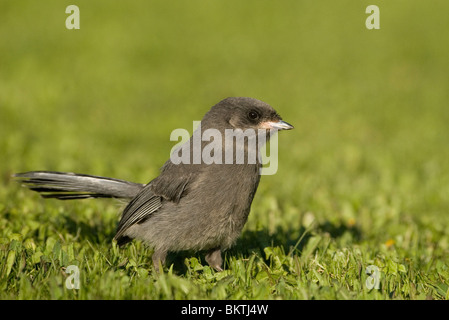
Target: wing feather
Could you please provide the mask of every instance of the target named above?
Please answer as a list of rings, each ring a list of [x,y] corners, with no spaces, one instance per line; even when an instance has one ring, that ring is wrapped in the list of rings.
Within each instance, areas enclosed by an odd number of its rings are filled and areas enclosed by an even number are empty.
[[[126,236],[125,233],[128,228],[149,218],[155,212],[162,207],[163,201],[169,201],[177,203],[186,193],[189,184],[193,181],[196,171],[187,173],[184,166],[176,166],[171,163],[164,166],[160,175],[144,187],[131,201],[124,210],[114,238],[120,242],[120,239]]]

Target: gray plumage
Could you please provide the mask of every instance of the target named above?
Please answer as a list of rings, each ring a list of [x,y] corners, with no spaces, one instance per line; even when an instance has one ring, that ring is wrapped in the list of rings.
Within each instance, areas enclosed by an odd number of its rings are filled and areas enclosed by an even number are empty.
[[[183,250],[206,251],[206,261],[217,270],[222,270],[222,262],[221,251],[229,248],[234,244],[247,220],[251,205],[260,180],[260,165],[258,156],[256,163],[230,164],[190,164],[186,163],[174,164],[170,158],[162,168],[159,176],[145,185],[115,179],[84,175],[50,172],[30,172],[15,175],[23,184],[33,190],[39,192],[45,197],[52,197],[60,199],[72,199],[94,197],[110,197],[131,199],[123,212],[114,237],[121,246],[134,238],[143,240],[154,249],[153,262],[156,269],[164,263],[167,253]],[[216,129],[224,134],[225,129],[264,129],[268,138],[273,131],[294,128],[283,121],[273,108],[264,102],[250,98],[227,98],[211,108],[201,121],[201,130]],[[247,144],[243,145],[245,156],[250,150]],[[192,138],[186,143],[193,144]],[[201,148],[208,144],[203,141]],[[194,148],[189,148],[192,153]]]
[[[31,172],[19,173],[13,175],[18,181],[33,191],[40,192],[42,197],[47,198],[56,198],[62,200],[93,198],[119,198],[132,199],[143,189],[144,185],[117,179],[81,174],[50,171],[35,171]]]

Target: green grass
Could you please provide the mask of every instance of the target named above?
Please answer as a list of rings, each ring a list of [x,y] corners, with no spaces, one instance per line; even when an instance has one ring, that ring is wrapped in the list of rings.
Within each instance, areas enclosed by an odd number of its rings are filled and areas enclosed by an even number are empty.
[[[136,1],[122,5],[104,1],[4,1],[0,3],[0,299],[449,299],[449,59],[448,1],[433,1],[431,6],[424,1],[326,1],[322,2],[250,0],[246,1]],[[201,253],[172,254],[163,274],[154,274],[151,264],[151,251],[138,241],[119,249],[111,242],[123,203],[101,200],[66,202],[44,199],[12,182],[11,173],[30,170],[57,170],[109,176],[144,183],[156,176],[174,144],[168,137],[174,128],[192,128],[192,120],[199,120],[211,105],[228,96],[251,96],[271,103],[296,130],[279,134],[279,170],[275,176],[263,176],[248,221],[237,244],[225,254],[225,272],[215,272],[208,267]],[[381,30],[368,31],[365,27],[365,7],[376,3],[381,9]],[[81,30],[65,29],[65,6],[77,3],[81,12]],[[80,290],[67,290],[65,268],[74,264],[80,269]],[[380,269],[379,289],[368,289],[366,268],[372,264]]]

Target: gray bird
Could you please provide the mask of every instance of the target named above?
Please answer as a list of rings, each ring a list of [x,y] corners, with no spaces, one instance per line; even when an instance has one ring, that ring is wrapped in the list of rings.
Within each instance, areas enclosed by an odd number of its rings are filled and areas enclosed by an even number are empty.
[[[121,198],[130,200],[123,212],[114,238],[120,246],[134,239],[141,239],[155,250],[151,259],[156,270],[164,263],[168,252],[175,252],[185,250],[206,251],[205,258],[209,265],[218,271],[222,270],[222,259],[221,252],[231,247],[238,238],[247,219],[253,199],[259,183],[261,163],[259,156],[259,144],[250,142],[262,138],[269,139],[270,135],[280,130],[294,129],[291,125],[283,121],[276,111],[269,105],[257,99],[242,97],[234,97],[222,100],[208,111],[203,118],[197,133],[203,134],[206,130],[211,129],[225,137],[227,131],[245,133],[244,144],[226,144],[225,139],[214,138],[213,142],[201,141],[201,149],[195,148],[194,141],[195,134],[185,143],[189,145],[189,161],[195,157],[194,152],[203,151],[207,145],[215,147],[214,152],[222,150],[221,160],[209,164],[190,161],[174,163],[171,158],[163,165],[160,175],[147,184],[140,184],[117,179],[70,173],[43,171],[37,171],[14,174],[16,178],[31,190],[39,192],[45,198],[56,198],[61,200],[91,198]],[[245,161],[237,161],[238,150],[243,151]],[[256,161],[250,161],[249,154],[254,151],[257,153]],[[225,158],[224,152],[233,149],[232,158]],[[232,159],[232,163],[226,163],[226,159]]]

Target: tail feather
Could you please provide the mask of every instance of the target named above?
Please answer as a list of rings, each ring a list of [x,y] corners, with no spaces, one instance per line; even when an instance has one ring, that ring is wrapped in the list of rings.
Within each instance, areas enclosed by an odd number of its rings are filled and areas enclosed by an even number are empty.
[[[56,198],[62,200],[93,198],[123,198],[130,199],[137,195],[145,185],[112,178],[102,177],[82,174],[46,171],[31,171],[33,172],[18,173],[14,175],[18,182],[32,190],[40,193],[43,198]]]

